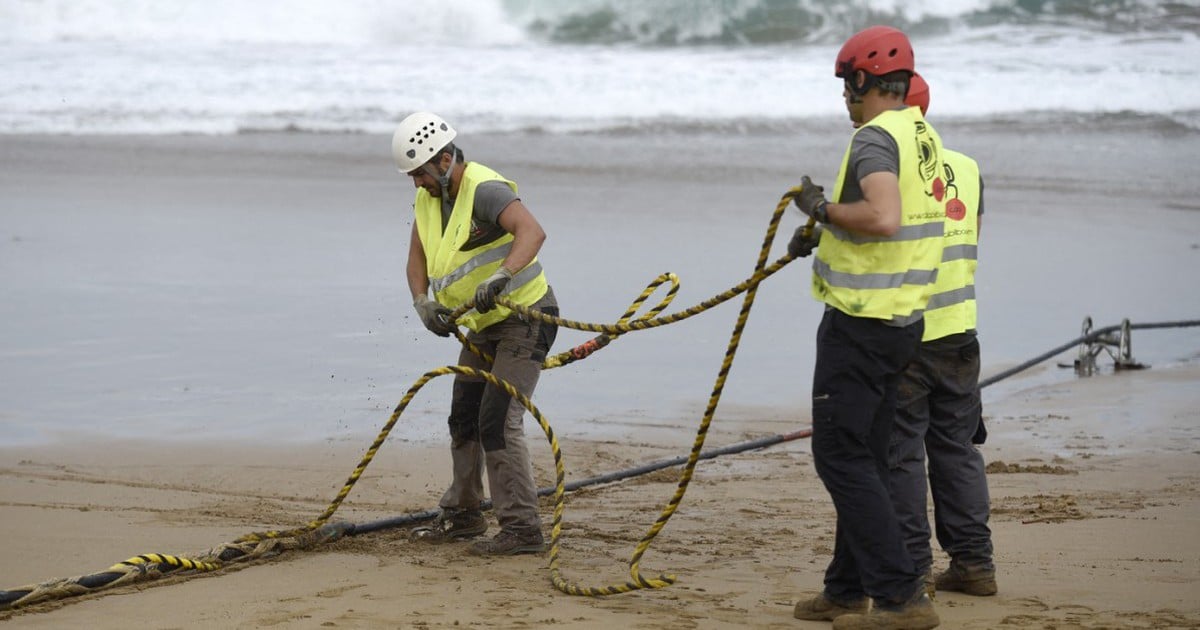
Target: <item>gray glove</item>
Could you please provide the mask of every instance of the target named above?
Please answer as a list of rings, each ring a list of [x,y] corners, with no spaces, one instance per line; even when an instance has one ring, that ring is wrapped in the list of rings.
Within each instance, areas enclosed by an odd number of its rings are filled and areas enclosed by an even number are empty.
[[[416,297],[413,305],[426,328],[439,336],[448,337],[456,327],[450,319],[452,311],[446,307],[422,294]]]
[[[788,244],[787,249],[788,253],[795,258],[801,258],[809,256],[818,244],[820,236],[820,230],[815,227],[806,231],[810,232],[806,238],[805,234],[807,226],[803,225],[797,228],[791,240]]]
[[[475,310],[482,313],[492,310],[496,306],[495,299],[503,290],[512,278],[512,274],[505,266],[500,266],[498,270],[477,286],[474,301]]]
[[[801,192],[793,198],[794,203],[803,213],[821,223],[828,223],[827,202],[823,194],[823,187],[815,185],[806,174],[801,181]]]

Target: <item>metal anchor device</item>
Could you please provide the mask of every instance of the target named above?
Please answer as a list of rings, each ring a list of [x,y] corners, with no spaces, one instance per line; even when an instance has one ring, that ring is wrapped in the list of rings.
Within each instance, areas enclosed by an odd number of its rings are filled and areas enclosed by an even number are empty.
[[[1076,374],[1080,376],[1091,376],[1098,371],[1096,357],[1104,351],[1112,359],[1116,370],[1131,369],[1142,369],[1150,367],[1135,360],[1131,352],[1131,323],[1127,317],[1116,330],[1106,329],[1093,333],[1092,329],[1093,323],[1091,317],[1086,316],[1082,326],[1082,334],[1077,357],[1073,365]]]

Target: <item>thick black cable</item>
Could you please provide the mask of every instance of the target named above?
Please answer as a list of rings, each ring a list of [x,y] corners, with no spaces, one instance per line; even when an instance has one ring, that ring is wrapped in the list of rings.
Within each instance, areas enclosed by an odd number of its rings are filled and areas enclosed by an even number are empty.
[[[568,493],[590,486],[618,481],[686,463],[689,458],[680,456],[566,483],[564,487]],[[787,441],[808,437],[812,431],[807,429],[783,434],[778,434],[746,441],[702,452],[698,458],[702,460],[712,459],[724,455],[764,448]],[[431,509],[354,525],[345,534],[350,535],[358,535],[388,529],[416,524],[434,519],[440,514],[440,509]],[[538,496],[549,496],[555,493],[555,487],[545,487],[538,490]],[[481,505],[481,509],[485,511],[491,509],[491,500],[485,500]]]
[[[1059,346],[1025,362],[994,375],[980,381],[979,385],[981,389],[1025,370],[1053,357],[1074,346],[1095,341],[1100,337],[1119,330],[1124,326],[1115,325],[1098,329]],[[1200,320],[1183,320],[1181,321],[1159,322],[1136,324],[1130,324],[1130,330],[1194,327],[1200,325]]]
[[[1098,329],[1056,347],[1027,361],[980,381],[979,385],[981,389],[1021,372],[1049,359],[1079,344],[1092,342],[1104,335],[1120,330],[1124,325],[1115,325]],[[565,490],[569,492],[594,485],[618,481],[686,463],[688,457],[681,456],[591,477],[565,484]],[[784,434],[772,435],[701,452],[698,459],[711,459],[722,455],[738,453],[811,436],[811,430],[807,429]],[[432,509],[354,525],[347,531],[347,535],[355,535],[416,524],[434,519],[440,513],[440,509]],[[1200,325],[1200,320],[1173,321],[1130,324],[1129,329],[1134,330],[1195,327]],[[554,487],[540,488],[537,496],[553,495]],[[491,509],[490,500],[485,500],[481,507],[485,510]]]

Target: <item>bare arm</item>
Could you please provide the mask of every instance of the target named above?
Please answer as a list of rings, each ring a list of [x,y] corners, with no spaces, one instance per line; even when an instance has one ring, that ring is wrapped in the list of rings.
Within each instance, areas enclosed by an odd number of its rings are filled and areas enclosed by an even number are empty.
[[[429,284],[426,268],[426,258],[416,225],[414,220],[411,236],[407,268],[407,279],[414,302],[418,296],[427,295]]]
[[[526,207],[519,199],[511,202],[502,210],[497,219],[500,226],[515,237],[510,252],[501,265],[514,274],[520,271],[532,261],[539,251],[546,238],[546,234],[532,213]]]
[[[901,200],[897,175],[887,171],[877,171],[866,176],[859,181],[863,196],[862,200],[846,204],[828,203],[827,210],[830,222],[838,226],[854,232],[870,235],[889,237],[898,232],[901,222]]]

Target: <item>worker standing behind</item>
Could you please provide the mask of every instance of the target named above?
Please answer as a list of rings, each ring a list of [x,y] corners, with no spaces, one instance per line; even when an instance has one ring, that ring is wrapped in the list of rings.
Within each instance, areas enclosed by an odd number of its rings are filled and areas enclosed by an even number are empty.
[[[904,104],[914,67],[913,48],[904,32],[878,25],[851,36],[838,54],[834,75],[844,80],[843,96],[852,122],[858,126],[845,153],[830,203],[806,175],[796,201],[801,211],[822,224],[812,278],[812,295],[827,306],[817,333],[812,408],[813,427],[812,446],[815,468],[833,501],[837,514],[835,546],[821,593],[794,606],[795,618],[832,621],[836,630],[867,628],[928,629],[941,623],[902,538],[889,492],[887,459],[900,374],[916,352],[923,333],[923,312],[932,292],[942,254],[944,195],[939,137],[917,109]]]
[[[415,219],[410,241],[407,276],[415,310],[428,330],[444,338],[457,328],[449,318],[453,309],[469,303],[474,305],[457,320],[468,328],[467,340],[495,359],[489,362],[464,347],[459,356],[459,365],[488,371],[531,397],[558,327],[534,318],[522,318],[495,302],[497,297],[551,315],[558,315],[557,303],[536,256],[546,236],[539,223],[517,196],[517,185],[480,163],[466,162],[462,151],[453,142],[457,133],[439,115],[420,111],[404,118],[393,135],[392,150],[398,170],[411,178],[417,190],[414,205]],[[504,390],[477,377],[455,375],[449,421],[453,475],[452,483],[439,502],[441,512],[434,525],[414,531],[417,538],[433,542],[464,540],[484,534],[489,527],[481,511],[483,474],[486,467],[489,491],[501,530],[495,537],[474,543],[468,550],[478,555],[506,555],[543,552],[544,544],[533,473],[523,428],[525,407]]]
[[[976,332],[975,272],[977,265],[977,249],[983,210],[983,184],[977,163],[968,156],[942,148],[946,182],[944,250],[933,295],[926,308],[923,342],[905,372],[898,388],[897,417],[890,449],[890,482],[893,501],[907,547],[919,571],[926,576],[926,590],[956,591],[978,596],[994,595],[997,591],[989,517],[990,503],[984,459],[977,447],[985,439],[979,390],[980,350]],[[926,461],[928,465],[928,487],[933,496],[935,531],[940,545],[951,557],[950,568],[933,578],[927,503]],[[922,77],[915,74],[906,102],[926,112],[929,104],[929,87]]]

